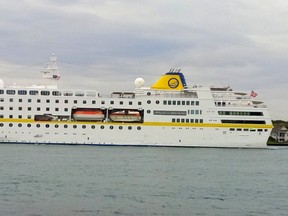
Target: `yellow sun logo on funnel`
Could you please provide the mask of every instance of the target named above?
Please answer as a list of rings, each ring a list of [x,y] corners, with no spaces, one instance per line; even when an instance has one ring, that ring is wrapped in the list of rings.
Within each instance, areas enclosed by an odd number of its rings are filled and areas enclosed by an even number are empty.
[[[170,79],[169,79],[168,83],[169,87],[173,88],[177,88],[179,86],[179,82],[176,78],[172,78]]]

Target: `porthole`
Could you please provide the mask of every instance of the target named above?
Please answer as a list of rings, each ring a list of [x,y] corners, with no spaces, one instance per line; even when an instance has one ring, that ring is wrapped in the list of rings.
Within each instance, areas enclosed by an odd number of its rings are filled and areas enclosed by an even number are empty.
[[[128,130],[131,130],[133,128],[130,126],[128,126]]]
[[[0,123],[0,127],[3,127],[5,125],[2,123]]]
[[[156,100],[156,104],[159,104],[159,100]]]
[[[36,124],[36,127],[39,128],[40,126],[40,124]]]
[[[12,127],[14,125],[11,123],[9,123],[9,127]]]
[[[65,123],[64,128],[68,128],[68,124],[67,126]]]
[[[22,127],[22,124],[20,123],[19,122],[18,127]]]
[[[77,127],[77,125],[73,125],[73,128],[76,129]]]
[[[82,129],[86,129],[86,125],[82,125]]]
[[[151,94],[151,92],[147,92],[147,95],[150,96]]]
[[[147,110],[147,113],[150,114],[152,112],[149,110]]]
[[[123,126],[119,126],[119,129],[122,130],[123,128]]]
[[[51,126],[48,124],[46,124],[45,127],[48,128]]]
[[[101,125],[100,128],[103,129],[104,129],[104,125]]]
[[[91,128],[94,129],[95,129],[95,125],[92,125]]]
[[[147,104],[151,104],[151,101],[149,100],[148,99]]]
[[[57,124],[56,123],[55,128],[58,128],[60,126]]]
[[[111,124],[110,129],[112,130],[114,128]]]
[[[137,130],[141,130],[141,127],[139,126],[138,125]]]
[[[27,127],[30,128],[31,126],[30,122],[28,125],[27,123]]]

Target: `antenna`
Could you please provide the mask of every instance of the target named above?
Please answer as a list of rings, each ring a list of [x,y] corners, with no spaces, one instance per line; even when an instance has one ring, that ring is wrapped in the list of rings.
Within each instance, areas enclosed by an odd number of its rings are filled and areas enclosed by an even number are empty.
[[[57,65],[57,58],[55,54],[54,52],[50,58],[50,61],[46,68],[45,67],[45,71],[42,71],[44,79],[45,78],[46,78],[58,80],[60,79],[60,75],[58,66]]]

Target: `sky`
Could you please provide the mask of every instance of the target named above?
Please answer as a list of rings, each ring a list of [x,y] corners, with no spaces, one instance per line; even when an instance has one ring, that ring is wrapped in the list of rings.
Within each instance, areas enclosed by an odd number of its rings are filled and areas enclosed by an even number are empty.
[[[11,0],[0,2],[0,77],[5,83],[18,82],[34,82],[33,79],[42,76],[39,72],[44,69],[52,53],[57,54],[61,77],[58,88],[71,88],[92,89],[108,93],[113,91],[134,89],[134,80],[139,77],[144,77],[146,87],[150,86],[163,74],[173,68],[181,69],[185,76],[188,86],[198,85],[229,86],[235,90],[251,92],[253,90],[258,93],[257,100],[263,100],[269,108],[272,119],[288,120],[288,93],[287,89],[288,72],[288,0],[282,0],[135,0]]]

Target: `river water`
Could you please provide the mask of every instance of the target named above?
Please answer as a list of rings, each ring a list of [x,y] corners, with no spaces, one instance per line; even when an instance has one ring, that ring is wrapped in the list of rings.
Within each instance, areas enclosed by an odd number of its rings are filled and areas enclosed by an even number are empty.
[[[157,215],[169,216],[188,215],[225,215],[253,216],[258,215],[287,215],[288,209],[288,148],[258,149],[169,148],[163,147],[114,147],[35,145],[0,145],[0,215],[43,216],[51,216],[134,215],[144,216]]]

